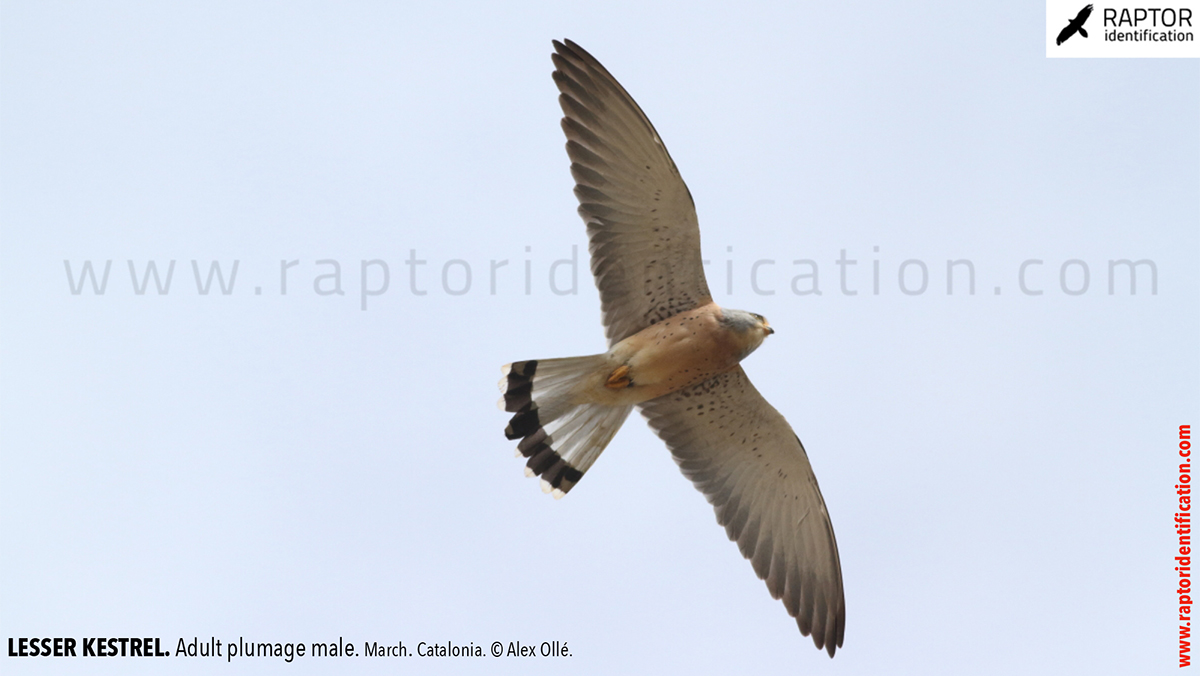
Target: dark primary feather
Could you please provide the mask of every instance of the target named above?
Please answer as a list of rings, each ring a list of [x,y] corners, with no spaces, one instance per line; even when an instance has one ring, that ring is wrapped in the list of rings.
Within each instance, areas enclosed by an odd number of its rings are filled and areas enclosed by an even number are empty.
[[[711,301],[701,261],[699,228],[691,195],[651,122],[630,95],[597,60],[570,40],[555,43],[553,78],[561,93],[559,99],[564,115],[562,120],[580,213],[587,225],[592,270],[601,296],[603,319],[610,346],[658,321]]]

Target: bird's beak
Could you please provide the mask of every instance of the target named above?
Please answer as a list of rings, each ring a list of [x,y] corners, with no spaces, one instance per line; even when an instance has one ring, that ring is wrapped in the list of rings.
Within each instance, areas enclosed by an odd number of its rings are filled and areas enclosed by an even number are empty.
[[[775,330],[769,326],[769,325],[765,320],[763,323],[763,327],[767,335],[771,335],[775,333]]]

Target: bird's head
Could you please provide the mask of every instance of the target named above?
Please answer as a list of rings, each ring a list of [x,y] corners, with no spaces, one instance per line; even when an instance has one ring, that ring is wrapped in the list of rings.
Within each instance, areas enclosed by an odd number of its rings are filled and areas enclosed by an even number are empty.
[[[774,333],[767,320],[761,315],[744,311],[722,308],[722,324],[729,329],[741,348],[739,360],[743,359],[760,346],[767,336]]]

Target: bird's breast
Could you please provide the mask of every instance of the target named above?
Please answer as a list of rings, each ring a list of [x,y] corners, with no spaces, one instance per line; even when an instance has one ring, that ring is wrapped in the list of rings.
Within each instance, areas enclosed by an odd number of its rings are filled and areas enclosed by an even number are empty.
[[[606,389],[615,390],[608,394],[622,403],[637,403],[658,397],[708,379],[736,367],[745,347],[736,334],[722,322],[720,307],[710,304],[678,314],[650,326],[618,343],[610,350],[608,362],[613,371],[626,367],[616,378],[606,380]]]

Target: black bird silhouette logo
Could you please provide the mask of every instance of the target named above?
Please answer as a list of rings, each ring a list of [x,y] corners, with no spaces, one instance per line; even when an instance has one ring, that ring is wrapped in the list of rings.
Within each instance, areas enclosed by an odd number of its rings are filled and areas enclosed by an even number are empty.
[[[1060,45],[1065,41],[1071,37],[1077,32],[1085,38],[1088,38],[1088,33],[1083,27],[1093,10],[1093,5],[1089,4],[1083,8],[1069,24],[1061,30],[1057,37],[1056,44]]]

